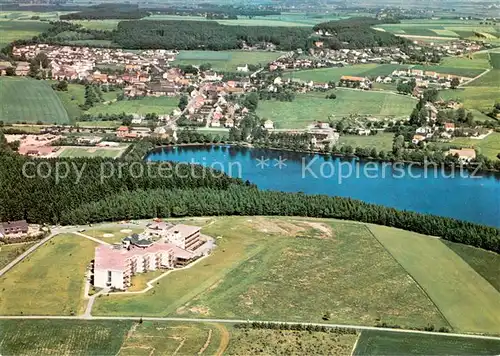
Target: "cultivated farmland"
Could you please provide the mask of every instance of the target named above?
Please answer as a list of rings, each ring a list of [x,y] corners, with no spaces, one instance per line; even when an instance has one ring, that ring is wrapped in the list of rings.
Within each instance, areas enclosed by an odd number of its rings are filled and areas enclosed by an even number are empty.
[[[51,315],[55,314],[62,315],[79,314],[83,306],[83,292],[85,271],[94,254],[95,243],[87,239],[71,234],[63,234],[55,237],[39,248],[32,254],[0,278],[0,284],[3,288],[0,292],[0,315]]]
[[[439,240],[401,230],[392,229],[380,226],[370,226],[370,229],[387,250],[415,280],[431,299],[454,329],[460,331],[500,333],[500,316],[498,309],[500,302],[500,293],[463,260]],[[435,265],[439,260],[439,268]]]
[[[498,52],[491,52],[489,53],[491,66],[496,69],[500,69],[500,53]]]
[[[72,320],[0,320],[0,353],[4,355],[116,355],[121,346],[127,331],[133,326],[131,321],[94,321]]]
[[[26,122],[34,123],[40,121],[51,124],[56,123],[61,124],[69,122],[68,115],[61,101],[47,82],[24,78],[1,77],[0,80],[0,99],[1,105],[0,117],[5,123]]]
[[[308,125],[316,121],[327,121],[331,114],[336,120],[352,114],[361,115],[368,115],[379,118],[392,117],[407,117],[415,105],[416,100],[410,97],[387,92],[365,91],[360,90],[342,89],[340,88],[330,92],[336,93],[337,98],[333,100],[325,99],[326,93],[316,92],[311,92],[304,94],[297,94],[294,102],[264,101],[260,101],[257,110],[259,117],[272,120],[277,128],[304,128]]]
[[[357,344],[354,355],[478,355],[497,355],[500,351],[500,341],[494,340],[472,339],[442,335],[426,335],[411,333],[402,333],[379,331],[363,331]]]

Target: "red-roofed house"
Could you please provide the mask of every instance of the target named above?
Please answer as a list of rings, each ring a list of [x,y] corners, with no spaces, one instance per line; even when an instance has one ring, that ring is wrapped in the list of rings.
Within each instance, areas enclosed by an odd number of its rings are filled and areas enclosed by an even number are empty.
[[[120,126],[116,131],[117,138],[118,137],[126,137],[129,133],[129,127],[125,126]]]

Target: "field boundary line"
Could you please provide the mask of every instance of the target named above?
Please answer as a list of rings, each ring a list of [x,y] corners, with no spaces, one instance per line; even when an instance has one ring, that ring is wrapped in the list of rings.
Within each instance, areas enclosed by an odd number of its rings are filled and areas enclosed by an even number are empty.
[[[360,332],[353,346],[350,356],[353,356],[355,353],[359,339],[361,338],[362,332]]]
[[[366,224],[365,223],[365,227],[371,235],[394,260],[407,274],[416,284],[422,291],[426,297],[430,300],[443,319],[451,329],[455,329],[454,328],[437,305],[433,299],[431,298],[427,292],[405,267],[398,261],[395,257],[384,245],[376,236]]]

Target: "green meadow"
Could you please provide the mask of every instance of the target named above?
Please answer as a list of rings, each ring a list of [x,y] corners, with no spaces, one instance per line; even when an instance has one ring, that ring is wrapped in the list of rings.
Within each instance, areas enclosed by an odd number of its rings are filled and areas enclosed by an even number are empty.
[[[311,92],[303,94],[297,94],[293,102],[282,102],[273,100],[265,101],[259,101],[257,113],[261,118],[273,120],[276,128],[304,128],[308,125],[318,121],[328,121],[329,117],[337,119],[351,115],[366,115],[379,118],[394,117],[407,117],[411,112],[417,101],[409,96],[398,95],[392,92],[372,91],[339,88],[331,91],[337,95],[337,99],[324,99],[327,93],[317,92]]]

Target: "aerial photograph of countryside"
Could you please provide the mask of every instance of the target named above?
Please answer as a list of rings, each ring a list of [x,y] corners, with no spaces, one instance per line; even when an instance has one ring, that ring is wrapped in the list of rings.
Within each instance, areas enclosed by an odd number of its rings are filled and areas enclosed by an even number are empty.
[[[493,0],[250,0],[0,0],[0,356],[138,356],[183,355],[500,356],[500,2]]]

